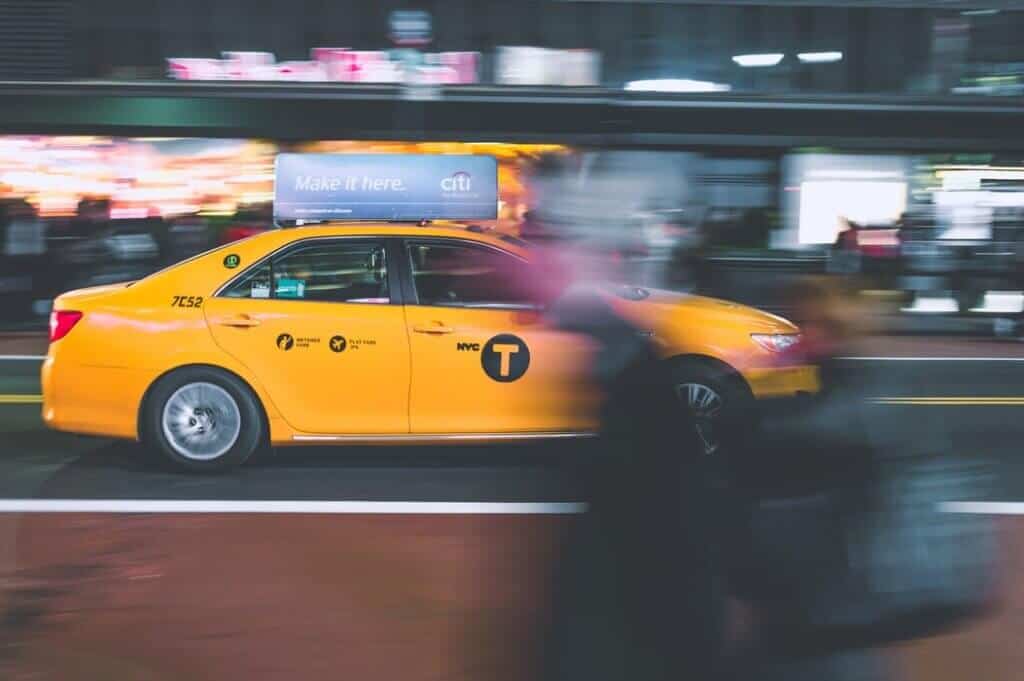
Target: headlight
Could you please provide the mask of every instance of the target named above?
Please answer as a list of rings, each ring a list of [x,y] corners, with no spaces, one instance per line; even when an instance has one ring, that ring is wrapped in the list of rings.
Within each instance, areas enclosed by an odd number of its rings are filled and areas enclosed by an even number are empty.
[[[752,340],[768,351],[778,353],[785,352],[799,343],[801,338],[800,334],[751,334]]]

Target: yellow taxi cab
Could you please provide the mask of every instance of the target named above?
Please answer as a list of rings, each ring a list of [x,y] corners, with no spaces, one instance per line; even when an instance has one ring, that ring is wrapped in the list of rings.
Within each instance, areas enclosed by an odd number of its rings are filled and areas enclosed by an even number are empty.
[[[594,432],[594,391],[579,379],[591,348],[577,335],[555,329],[507,276],[532,257],[530,248],[518,239],[452,227],[380,222],[330,223],[268,231],[192,258],[136,282],[82,289],[58,296],[51,318],[51,342],[42,370],[44,422],[57,430],[139,440],[186,470],[216,470],[240,464],[260,447],[322,443],[416,443],[574,437]],[[817,391],[817,371],[789,356],[800,335],[796,327],[780,317],[729,302],[636,287],[603,290],[603,299],[649,334],[677,388],[681,409],[693,409],[708,453],[718,447],[713,424],[725,414],[744,414],[757,399]]]

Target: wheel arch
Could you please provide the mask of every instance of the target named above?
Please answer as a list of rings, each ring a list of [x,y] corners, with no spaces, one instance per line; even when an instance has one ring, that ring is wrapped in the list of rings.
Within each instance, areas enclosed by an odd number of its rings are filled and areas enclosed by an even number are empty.
[[[685,353],[663,358],[661,362],[667,365],[698,365],[721,372],[746,393],[750,398],[754,399],[752,388],[746,379],[739,370],[730,364],[713,356],[697,353]]]
[[[225,374],[239,381],[249,392],[254,399],[260,410],[262,418],[263,437],[266,441],[269,437],[270,421],[266,407],[259,393],[247,379],[236,372],[226,368],[212,364],[199,362],[194,362],[175,366],[164,371],[153,379],[147,387],[139,403],[136,416],[136,433],[139,440],[143,440],[144,432],[144,416],[154,389],[162,380],[174,373],[182,370],[194,368],[211,370]]]

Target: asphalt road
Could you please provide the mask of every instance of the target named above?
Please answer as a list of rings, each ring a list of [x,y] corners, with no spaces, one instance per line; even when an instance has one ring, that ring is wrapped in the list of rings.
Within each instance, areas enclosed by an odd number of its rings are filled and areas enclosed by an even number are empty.
[[[151,454],[135,443],[49,432],[42,426],[37,402],[22,403],[39,394],[38,360],[0,360],[0,498],[331,500],[461,502],[572,502],[578,498],[571,471],[580,444],[506,444],[491,446],[417,447],[282,447],[227,475],[201,477],[174,473],[153,465]],[[882,447],[911,447],[923,452],[960,456],[997,464],[1001,473],[988,493],[994,500],[1024,500],[1024,460],[1019,455],[1019,444],[1024,438],[1024,362],[1015,357],[1005,361],[956,358],[922,361],[907,359],[852,360],[850,364],[869,378],[864,389],[866,428]]]
[[[23,403],[38,393],[38,360],[0,360],[0,677],[15,679],[421,679],[520,679],[532,676],[538,650],[537,623],[543,621],[550,570],[571,517],[559,503],[579,501],[571,469],[581,453],[570,445],[435,448],[286,448],[223,476],[182,475],[153,467],[138,444],[48,432],[41,426],[38,403]],[[1024,461],[1019,448],[1024,428],[1024,360],[955,358],[851,360],[869,380],[864,411],[869,432],[887,447],[913,448],[990,463],[996,475],[975,501],[1024,502]],[[1001,611],[959,633],[895,649],[894,664],[915,680],[1015,679],[1024,661],[1015,633],[1024,630],[1024,589],[1017,586],[1015,572],[1024,565],[1024,517],[1002,519],[1008,588]],[[185,513],[148,512],[145,501],[216,502],[292,502],[380,502],[324,512],[301,504],[281,513],[228,513],[200,505]],[[15,512],[2,505],[24,500],[53,504],[63,501],[124,502],[115,512]],[[501,504],[531,503],[537,514],[496,514]],[[405,502],[440,502],[454,506],[394,506]]]

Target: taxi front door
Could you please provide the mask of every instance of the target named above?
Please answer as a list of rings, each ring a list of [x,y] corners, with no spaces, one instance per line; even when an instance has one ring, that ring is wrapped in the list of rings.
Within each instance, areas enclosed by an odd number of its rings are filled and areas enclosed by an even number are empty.
[[[405,307],[411,354],[410,427],[413,434],[495,434],[587,431],[594,426],[592,393],[580,378],[590,349],[580,336],[553,329],[529,301],[517,299],[515,282],[506,279],[514,267],[507,267],[509,254],[468,243],[423,242],[409,244],[411,303]]]
[[[207,300],[205,307],[208,325],[218,346],[241,362],[257,377],[286,421],[295,429],[312,434],[356,435],[408,433],[409,348],[402,305],[392,304],[384,245],[380,242],[346,239],[320,240],[293,248],[240,278],[220,295]]]

